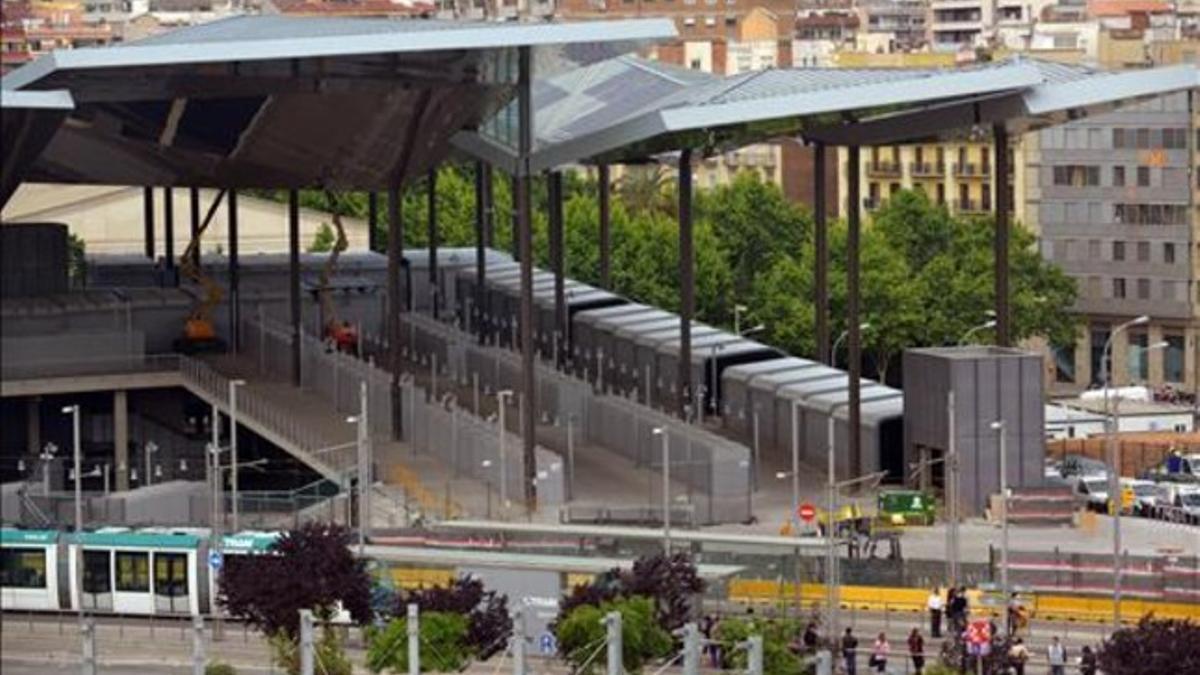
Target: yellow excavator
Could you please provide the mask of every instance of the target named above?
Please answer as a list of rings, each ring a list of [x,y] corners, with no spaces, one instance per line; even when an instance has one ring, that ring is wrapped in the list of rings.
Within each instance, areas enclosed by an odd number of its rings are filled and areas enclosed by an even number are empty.
[[[335,195],[327,191],[326,196],[335,231],[335,241],[319,277],[318,284],[322,323],[325,331],[325,338],[338,350],[349,353],[356,353],[359,337],[354,326],[346,321],[339,321],[330,283],[336,271],[340,255],[349,245]]]
[[[211,312],[221,301],[224,295],[222,287],[205,272],[202,266],[198,264],[200,248],[204,232],[208,229],[219,206],[225,195],[225,190],[221,190],[207,212],[204,219],[179,260],[179,267],[182,274],[200,287],[201,292],[185,321],[183,333],[174,343],[175,351],[187,354],[225,352],[226,342],[217,336],[211,317]]]

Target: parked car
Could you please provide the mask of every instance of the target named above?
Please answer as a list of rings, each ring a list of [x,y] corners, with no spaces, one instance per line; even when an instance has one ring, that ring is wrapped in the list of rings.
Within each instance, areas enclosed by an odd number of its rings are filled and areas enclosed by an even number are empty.
[[[1074,489],[1075,494],[1083,498],[1086,502],[1088,509],[1100,512],[1106,512],[1109,498],[1108,490],[1109,486],[1107,476],[1094,474],[1079,477],[1076,481]]]
[[[1059,473],[1065,478],[1086,476],[1107,475],[1108,465],[1102,461],[1080,455],[1065,455],[1058,466]]]
[[[1195,525],[1200,525],[1200,488],[1186,491],[1179,490],[1171,504],[1173,508],[1169,510],[1169,518],[1178,522],[1184,522]]]
[[[1154,482],[1147,480],[1121,478],[1120,482],[1122,489],[1122,504],[1123,510],[1130,511],[1136,515],[1151,517],[1155,515],[1159,506],[1166,503],[1166,495],[1164,489]]]

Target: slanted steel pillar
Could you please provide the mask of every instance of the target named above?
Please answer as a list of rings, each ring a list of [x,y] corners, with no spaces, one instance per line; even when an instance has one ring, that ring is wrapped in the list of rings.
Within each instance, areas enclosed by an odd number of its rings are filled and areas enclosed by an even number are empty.
[[[230,343],[234,352],[239,352],[241,347],[240,334],[240,313],[239,280],[240,274],[239,265],[237,192],[233,189],[228,189],[228,204],[229,270]]]
[[[155,255],[155,225],[154,202],[154,193],[152,187],[144,187],[143,193],[144,246],[145,256],[153,261]]]
[[[485,163],[483,176],[484,182],[484,202],[485,206],[484,213],[484,244],[485,248],[494,248],[495,244],[495,199],[494,197],[493,170],[490,164]]]
[[[400,277],[402,252],[403,232],[400,209],[400,186],[394,185],[388,189],[387,291],[387,311],[386,324],[387,342],[389,346],[388,358],[391,372],[391,393],[393,428],[393,436],[397,441],[403,438],[403,423],[400,379],[403,362],[401,351],[402,332],[400,322],[401,300],[401,288]]]
[[[368,250],[372,252],[379,252],[378,234],[377,230],[378,222],[378,193],[373,191],[368,193]]]
[[[679,161],[678,193],[679,249],[679,270],[681,301],[680,312],[681,345],[678,378],[679,382],[678,401],[679,414],[686,417],[693,401],[691,376],[692,372],[691,353],[691,322],[694,309],[694,271],[692,211],[692,182],[691,149],[682,149]]]
[[[189,187],[189,194],[190,224],[190,241],[195,239],[199,236],[200,222],[200,190],[196,187]],[[199,267],[201,254],[201,247],[197,246],[194,251],[192,264]]]
[[[815,308],[816,362],[828,362],[832,366],[830,351],[828,261],[828,228],[825,173],[826,149],[823,143],[818,142],[814,146],[814,177],[813,181],[814,195],[813,207],[814,215],[815,281]]]
[[[556,367],[561,365],[566,347],[567,317],[564,276],[565,272],[564,245],[563,180],[561,172],[556,171],[548,173],[549,228],[549,245],[552,271],[554,275],[554,298],[555,316],[554,333],[550,338]]]
[[[436,319],[439,313],[438,272],[437,257],[438,251],[437,192],[437,168],[429,170],[427,182],[428,220],[427,224],[428,230],[427,234],[429,254],[429,280],[431,300],[431,314]]]
[[[610,204],[610,187],[611,189],[609,166],[603,163],[598,166],[599,210],[599,268],[600,284],[602,288],[611,290],[611,275],[610,271],[611,263]]]
[[[511,228],[512,232],[511,251],[514,259],[519,261],[520,257],[519,236],[519,211],[516,196],[519,189],[520,178],[516,175],[512,175],[510,179],[511,210],[510,215]]]
[[[470,304],[466,318],[467,329],[476,331],[480,345],[485,344],[485,333],[482,326],[483,288],[486,281],[486,256],[485,251],[486,241],[486,212],[491,208],[487,201],[487,191],[485,183],[490,169],[486,163],[478,160],[475,164],[475,228],[476,250],[476,269],[475,296],[469,299]]]
[[[860,147],[848,146],[848,196],[847,283],[847,313],[849,390],[848,427],[849,477],[861,476],[862,471],[860,420],[861,341],[859,308],[860,292],[860,250],[861,210],[862,206],[860,194]]]
[[[292,384],[298,387],[302,385],[301,312],[300,267],[300,228],[298,191],[294,189],[288,192],[289,283],[290,328],[291,338],[291,376]]]
[[[1009,252],[1010,220],[1008,134],[1005,125],[1002,121],[994,125],[993,130],[995,165],[995,182],[994,197],[996,206],[994,248],[995,311],[996,321],[996,345],[1002,347],[1008,347],[1011,343],[1011,323],[1009,277]]]
[[[169,271],[173,271],[175,267],[174,252],[174,221],[173,190],[172,186],[163,188],[164,210],[164,268]]]
[[[519,50],[518,104],[519,112],[519,163],[516,180],[517,186],[516,197],[519,238],[520,280],[520,338],[522,361],[522,393],[524,404],[522,411],[523,471],[526,508],[531,515],[537,509],[535,437],[538,410],[533,335],[532,255],[531,206],[531,178],[529,170],[529,158],[532,148],[532,77],[531,48],[523,45]]]

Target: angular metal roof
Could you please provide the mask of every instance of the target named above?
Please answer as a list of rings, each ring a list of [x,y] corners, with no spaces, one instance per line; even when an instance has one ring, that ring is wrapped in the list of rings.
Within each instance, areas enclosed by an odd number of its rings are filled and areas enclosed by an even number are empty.
[[[533,46],[535,75],[545,75],[616,56],[646,41],[675,35],[674,25],[667,19],[545,24],[448,22],[380,19],[329,19],[244,15],[113,47],[57,51],[2,78],[4,90],[67,89],[77,106],[25,178],[45,182],[252,188],[324,188],[383,189],[425,172],[445,157],[450,136],[465,128],[474,128],[510,101],[516,92],[518,47]]]
[[[2,139],[4,150],[3,162],[0,168],[0,204],[5,203],[23,180],[29,168],[40,155],[75,105],[69,93],[56,90],[31,92],[13,91],[4,91],[0,96]]]

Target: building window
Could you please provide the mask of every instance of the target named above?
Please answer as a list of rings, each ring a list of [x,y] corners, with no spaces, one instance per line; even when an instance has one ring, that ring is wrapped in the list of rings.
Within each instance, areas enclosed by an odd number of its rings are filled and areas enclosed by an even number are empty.
[[[38,548],[6,548],[0,549],[0,586],[7,588],[46,588],[46,554],[44,549]]]
[[[936,187],[936,200],[938,205],[944,205],[946,201],[946,194],[945,185],[939,182]]]
[[[1145,381],[1148,377],[1148,334],[1143,330],[1141,331],[1129,331],[1128,336],[1128,345],[1126,361],[1127,371],[1129,378],[1134,381]]]
[[[1183,335],[1176,333],[1169,333],[1163,336],[1167,346],[1162,350],[1163,368],[1163,379],[1167,382],[1180,383],[1185,380],[1184,371],[1184,357],[1185,339]]]
[[[1162,130],[1163,147],[1166,149],[1186,149],[1186,142],[1187,130],[1184,128],[1169,128]]]
[[[1083,187],[1098,186],[1100,182],[1100,171],[1099,166],[1085,165],[1062,165],[1053,167],[1053,179],[1054,185],[1060,186]]]
[[[1097,260],[1101,258],[1100,249],[1100,240],[1094,239],[1088,240],[1088,258],[1090,259]]]
[[[1115,299],[1124,299],[1126,296],[1126,280],[1120,277],[1112,278],[1112,297]]]
[[[1112,260],[1117,261],[1125,261],[1125,242],[1121,241],[1114,241],[1112,244]]]
[[[1113,177],[1112,182],[1113,186],[1118,187],[1125,186],[1126,182],[1125,175],[1125,166],[1113,166]]]
[[[898,194],[901,189],[901,183],[889,183],[889,197],[894,197]]]
[[[1142,278],[1137,279],[1137,297],[1141,300],[1146,300],[1150,299],[1151,291],[1151,283],[1150,279]]]
[[[1052,352],[1055,365],[1055,378],[1056,382],[1069,384],[1074,383],[1076,379],[1075,356],[1075,345],[1053,347]]]
[[[1147,149],[1151,147],[1150,134],[1150,129],[1146,128],[1140,128],[1136,130],[1135,141],[1135,147],[1138,149]]]
[[[116,555],[116,591],[133,592],[149,592],[150,584],[149,553],[122,552],[118,551]]]
[[[1110,334],[1109,326],[1102,324],[1093,324],[1090,330],[1090,364],[1092,385],[1104,384],[1106,368],[1111,365],[1111,353],[1107,361],[1104,360],[1104,348]]]
[[[1170,242],[1163,243],[1163,262],[1166,264],[1175,264],[1175,244]]]
[[[85,593],[98,594],[112,592],[111,573],[111,555],[109,550],[102,551],[84,551],[84,560],[83,588]]]
[[[1140,187],[1150,187],[1150,167],[1144,166],[1139,166],[1137,169],[1137,185]]]
[[[1137,258],[1138,262],[1149,262],[1150,258],[1150,242],[1142,241],[1137,243]]]
[[[1126,129],[1122,128],[1116,128],[1112,130],[1112,144],[1114,149],[1119,149],[1127,147],[1126,133]]]
[[[991,211],[991,188],[990,184],[984,183],[981,187],[981,203],[980,208],[984,211]]]

